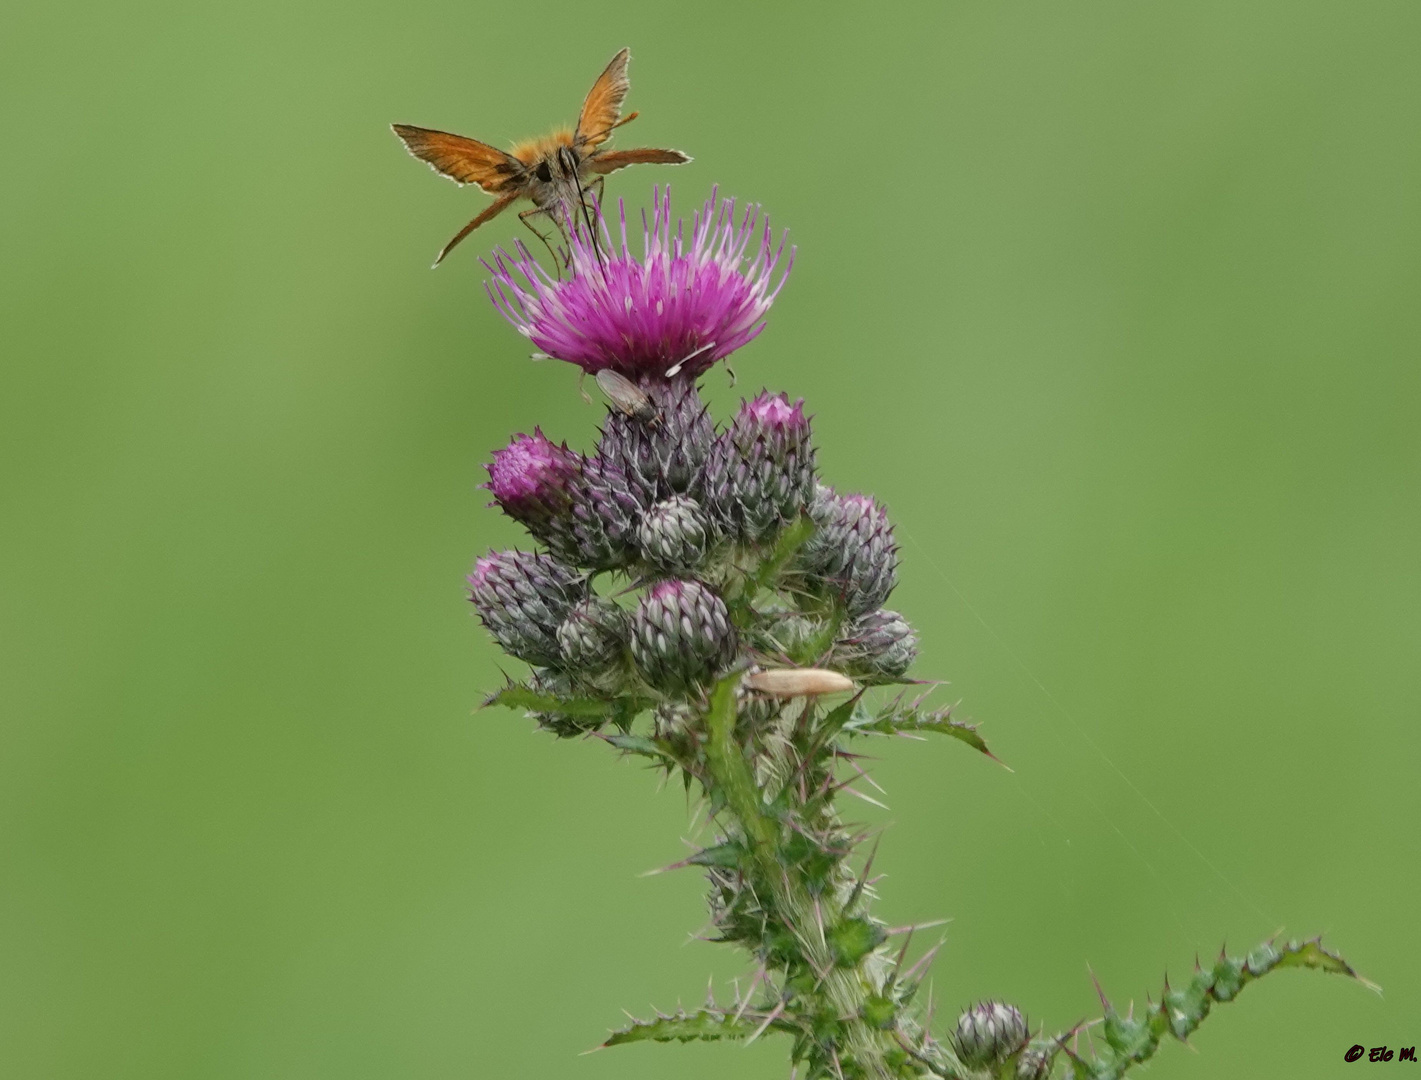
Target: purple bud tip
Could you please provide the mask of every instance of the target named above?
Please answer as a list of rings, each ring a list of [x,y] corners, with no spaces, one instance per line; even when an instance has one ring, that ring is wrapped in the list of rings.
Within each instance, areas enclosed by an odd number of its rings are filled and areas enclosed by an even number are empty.
[[[571,454],[566,448],[555,445],[536,427],[533,436],[519,433],[505,449],[494,452],[492,463],[487,466],[490,476],[487,487],[501,504],[537,496],[551,489],[562,489],[572,466]]]
[[[495,555],[477,558],[474,572],[467,577],[467,581],[472,590],[477,590],[483,586],[495,563]]]
[[[803,413],[804,400],[799,398],[792,406],[786,394],[771,395],[767,390],[755,398],[742,404],[740,415],[741,420],[773,430],[806,429],[809,423]]]
[[[685,586],[683,582],[673,579],[668,579],[656,583],[649,589],[648,596],[653,599],[659,600],[669,597],[678,597],[683,593]]]

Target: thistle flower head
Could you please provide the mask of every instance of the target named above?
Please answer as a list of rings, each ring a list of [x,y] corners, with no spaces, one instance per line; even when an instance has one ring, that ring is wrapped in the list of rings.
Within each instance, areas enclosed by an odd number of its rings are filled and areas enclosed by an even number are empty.
[[[494,452],[492,461],[487,467],[491,478],[485,485],[501,508],[511,517],[535,530],[541,525],[564,514],[572,500],[572,485],[578,473],[578,458],[564,446],[558,446],[546,438],[538,427],[532,436],[518,433],[506,448]]]
[[[688,237],[680,220],[673,226],[669,190],[656,192],[651,222],[643,218],[642,255],[631,253],[624,205],[618,204],[619,239],[614,237],[598,207],[593,230],[571,228],[571,276],[560,280],[550,277],[520,241],[513,253],[500,249],[486,265],[493,275],[488,294],[504,316],[545,354],[578,365],[591,374],[609,368],[629,376],[699,374],[757,336],[793,262],[793,250],[784,258],[784,240],[775,246],[768,218],[752,205],[737,214],[734,199],[717,201],[715,192],[693,219]]]

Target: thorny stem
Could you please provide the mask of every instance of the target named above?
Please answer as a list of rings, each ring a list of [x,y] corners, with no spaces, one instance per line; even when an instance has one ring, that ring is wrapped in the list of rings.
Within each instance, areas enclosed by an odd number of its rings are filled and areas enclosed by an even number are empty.
[[[796,1013],[826,1014],[838,1022],[840,1067],[855,1067],[863,1076],[887,1079],[903,1075],[889,1057],[902,1058],[903,1052],[891,1030],[874,1029],[865,1020],[868,1005],[877,988],[859,963],[845,970],[829,945],[830,935],[849,914],[848,905],[840,905],[829,888],[815,894],[792,861],[782,858],[781,847],[784,825],[766,809],[763,794],[735,734],[737,715],[736,693],[741,674],[737,672],[718,681],[712,692],[706,722],[709,778],[725,797],[726,813],[747,845],[756,880],[750,883],[759,895],[773,897],[776,914],[802,950],[802,959],[817,976],[809,994],[801,994]],[[857,903],[858,889],[850,897]]]

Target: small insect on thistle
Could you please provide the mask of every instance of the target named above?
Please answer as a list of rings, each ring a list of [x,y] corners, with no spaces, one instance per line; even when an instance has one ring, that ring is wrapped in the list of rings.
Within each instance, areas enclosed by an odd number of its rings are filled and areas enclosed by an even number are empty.
[[[613,369],[604,369],[597,372],[595,378],[599,386],[615,408],[633,419],[655,426],[659,421],[659,414],[649,395],[630,380]]]
[[[574,130],[562,128],[544,137],[520,142],[509,153],[474,139],[440,131],[396,123],[391,127],[412,155],[430,165],[435,171],[462,185],[473,183],[498,199],[461,229],[438,254],[435,267],[473,230],[501,213],[519,198],[528,198],[534,206],[518,216],[546,244],[548,239],[534,228],[528,219],[539,214],[548,215],[561,230],[564,220],[587,214],[587,178],[599,185],[606,174],[629,165],[644,163],[681,164],[693,159],[678,150],[645,148],[617,151],[604,149],[614,129],[636,119],[636,111],[621,118],[621,108],[629,90],[629,49],[624,48],[615,55],[588,92]]]

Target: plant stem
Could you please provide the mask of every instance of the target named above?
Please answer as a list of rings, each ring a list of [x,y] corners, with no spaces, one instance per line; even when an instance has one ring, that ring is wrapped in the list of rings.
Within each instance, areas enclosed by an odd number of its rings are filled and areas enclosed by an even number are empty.
[[[898,1066],[903,1054],[891,1031],[869,1025],[864,1018],[866,1004],[879,990],[859,959],[853,967],[843,967],[830,944],[833,931],[849,913],[830,889],[811,890],[798,865],[782,857],[783,822],[768,811],[744,751],[735,738],[737,714],[736,694],[740,673],[719,680],[712,691],[708,716],[706,754],[710,780],[724,798],[726,811],[748,849],[752,886],[760,896],[772,898],[776,918],[789,930],[805,968],[817,978],[785,998],[786,1014],[822,1026],[826,1019],[835,1028],[829,1052],[844,1074],[887,1079],[904,1075]],[[757,949],[763,962],[769,963],[771,944],[764,940]]]

